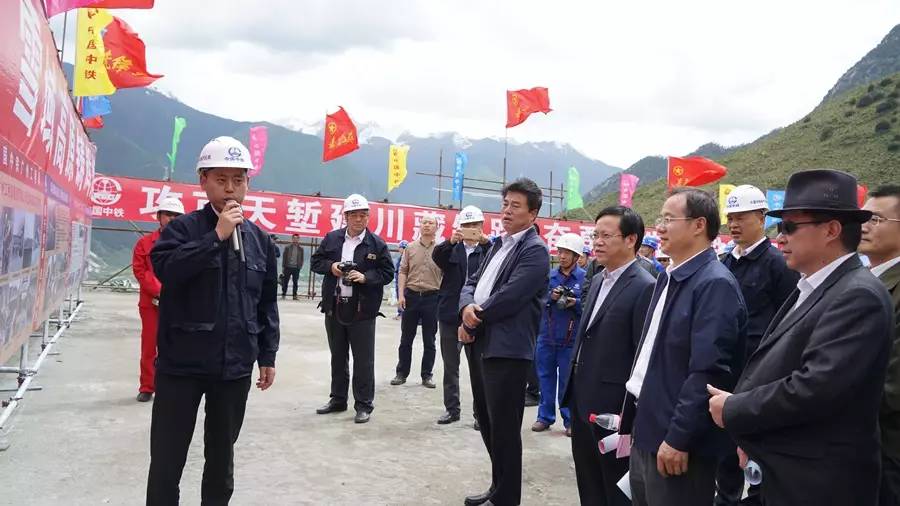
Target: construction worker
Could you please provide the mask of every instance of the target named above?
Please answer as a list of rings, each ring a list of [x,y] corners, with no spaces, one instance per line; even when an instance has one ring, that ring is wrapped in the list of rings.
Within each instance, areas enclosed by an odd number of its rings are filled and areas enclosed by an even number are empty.
[[[156,218],[159,223],[159,228],[151,233],[142,236],[134,246],[132,265],[134,276],[140,287],[140,291],[138,308],[141,320],[141,344],[139,392],[136,399],[139,403],[151,401],[155,390],[154,383],[155,363],[157,352],[156,342],[159,312],[158,308],[161,285],[154,273],[150,258],[150,252],[161,232],[174,218],[184,214],[184,207],[180,200],[173,196],[168,196],[160,202],[156,212]]]
[[[350,384],[349,353],[353,354],[353,370],[352,381],[356,424],[369,422],[374,406],[375,317],[380,315],[384,285],[390,284],[394,276],[394,268],[387,245],[381,238],[367,229],[369,217],[369,203],[362,195],[352,194],[344,200],[342,211],[347,226],[327,233],[311,258],[311,271],[323,275],[321,310],[325,315],[325,326],[331,357],[331,380],[329,401],[317,410],[317,415],[346,411],[348,406],[348,391]]]
[[[282,299],[286,298],[287,289],[289,279],[292,283],[292,296],[293,300],[298,300],[297,290],[298,286],[299,275],[304,263],[304,252],[300,242],[300,238],[298,234],[293,234],[291,243],[285,248],[282,263],[281,294]]]
[[[204,457],[201,496],[202,504],[227,504],[233,492],[234,446],[242,426],[254,363],[259,365],[258,389],[266,390],[275,382],[275,358],[279,343],[279,318],[277,306],[277,265],[275,246],[269,235],[243,217],[241,205],[248,189],[248,170],[252,167],[249,149],[232,137],[217,137],[205,145],[196,164],[200,185],[207,195],[208,205],[168,223],[151,252],[151,262],[161,283],[156,392],[151,425],[151,459],[147,491],[147,505],[171,505],[179,503],[179,484],[194,430],[201,398],[205,398]]]
[[[646,235],[643,239],[640,247],[638,253],[640,257],[649,261],[657,272],[662,272],[665,268],[657,259],[657,253],[659,249],[659,238],[654,236]]]
[[[570,375],[571,356],[582,311],[581,296],[586,272],[577,265],[578,258],[582,253],[585,241],[578,234],[568,233],[560,236],[556,243],[559,261],[559,267],[551,271],[549,283],[549,293],[542,315],[537,340],[535,358],[541,393],[537,419],[532,426],[532,431],[539,432],[547,430],[555,421],[556,406],[558,397],[560,402],[560,410],[567,436],[571,436],[569,408],[561,407],[562,397],[566,389],[566,383]]]
[[[591,260],[592,252],[592,248],[587,245],[583,246],[582,253],[577,262],[579,267],[586,270],[589,262]]]
[[[756,187],[749,185],[739,185],[728,195],[725,205],[728,228],[733,240],[729,244],[734,244],[730,249],[726,246],[722,261],[737,279],[748,310],[747,340],[743,360],[747,360],[756,349],[762,337],[778,310],[794,290],[799,279],[799,274],[788,268],[781,253],[766,236],[764,226],[768,204],[765,194]],[[736,455],[729,455],[720,463],[717,475],[717,491],[715,505],[720,506],[743,504],[759,504],[758,487],[751,487],[746,502],[740,502],[744,487],[744,477]]]

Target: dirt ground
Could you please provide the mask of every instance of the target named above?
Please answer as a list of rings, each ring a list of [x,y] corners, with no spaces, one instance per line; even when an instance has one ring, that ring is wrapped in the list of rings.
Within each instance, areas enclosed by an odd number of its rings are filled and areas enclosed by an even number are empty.
[[[234,505],[286,505],[303,504],[444,505],[461,504],[465,495],[483,491],[490,483],[489,461],[478,433],[471,427],[471,399],[467,368],[461,370],[463,421],[443,427],[434,423],[443,411],[441,386],[442,364],[439,355],[434,370],[438,388],[430,391],[415,381],[396,387],[388,385],[396,362],[400,322],[381,318],[377,323],[375,411],[370,424],[353,424],[353,412],[318,416],[314,409],[328,400],[329,356],[321,315],[312,302],[281,302],[281,348],[278,354],[276,384],[266,392],[251,390],[245,422],[236,448]],[[139,342],[137,295],[84,290],[85,306],[56,348],[61,354],[49,358],[33,383],[45,389],[28,393],[4,435],[11,447],[0,455],[0,504],[56,505],[143,504],[149,455],[150,403],[137,403]],[[523,504],[573,505],[578,503],[570,446],[559,421],[550,432],[534,433],[528,430],[536,415],[534,408],[526,408],[522,431],[524,451]],[[182,504],[198,504],[203,459],[200,415],[182,481]],[[411,379],[417,378],[422,345],[416,340]],[[13,374],[0,375],[1,387],[15,386]]]

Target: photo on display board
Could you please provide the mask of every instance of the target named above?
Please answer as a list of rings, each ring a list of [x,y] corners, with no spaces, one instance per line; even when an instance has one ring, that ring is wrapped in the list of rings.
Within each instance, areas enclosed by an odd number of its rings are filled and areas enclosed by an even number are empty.
[[[3,206],[0,210],[0,276],[8,274],[11,255],[12,239],[13,213],[13,208]]]

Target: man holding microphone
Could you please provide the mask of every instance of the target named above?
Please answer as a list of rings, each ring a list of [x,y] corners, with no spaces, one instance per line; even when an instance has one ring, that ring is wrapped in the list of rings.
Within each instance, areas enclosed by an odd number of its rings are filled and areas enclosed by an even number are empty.
[[[254,361],[259,365],[258,389],[265,390],[273,384],[275,376],[274,362],[279,342],[279,319],[277,307],[277,265],[274,244],[265,232],[243,218],[241,205],[248,188],[249,150],[232,137],[217,137],[202,149],[197,166],[200,185],[210,201],[203,208],[175,219],[163,230],[150,255],[154,270],[161,283],[156,392],[151,425],[151,459],[147,492],[147,505],[170,505],[179,503],[179,484],[196,421],[200,400],[205,396],[204,468],[201,489],[202,504],[228,504],[233,492],[233,447],[241,430]]]

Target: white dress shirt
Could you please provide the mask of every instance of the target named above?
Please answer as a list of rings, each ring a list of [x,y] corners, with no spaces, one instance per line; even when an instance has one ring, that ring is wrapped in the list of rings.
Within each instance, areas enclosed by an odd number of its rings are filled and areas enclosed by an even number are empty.
[[[592,324],[605,300],[608,295],[617,281],[628,267],[637,260],[633,259],[620,268],[610,272],[605,269],[600,273],[602,277],[602,283],[599,291],[588,323],[588,327]],[[586,298],[589,294],[582,295]]]
[[[512,235],[506,235],[501,238],[502,243],[501,247],[486,266],[476,286],[474,294],[474,303],[480,306],[486,302],[490,295],[504,261],[515,245],[530,228],[525,229]]]
[[[879,277],[895,265],[900,263],[900,255],[878,266],[871,268],[872,275]]]
[[[667,297],[668,289],[671,283],[671,275],[673,271],[687,263],[694,258],[708,251],[704,249],[676,266],[669,266],[666,270],[668,278],[667,282],[660,295],[659,299],[653,309],[648,331],[640,350],[631,375],[625,386],[627,391],[638,398],[646,375],[659,329],[661,317],[667,301]]]
[[[363,241],[366,231],[364,228],[363,231],[358,235],[354,237],[349,236],[349,232],[345,232],[345,237],[342,249],[341,262],[353,261],[354,252],[356,248]],[[345,297],[351,297],[353,286],[347,286],[339,280],[338,285],[340,289],[340,296]]]
[[[797,287],[800,293],[796,302],[791,309],[785,316],[785,317],[798,308],[809,296],[814,290],[824,282],[831,273],[838,268],[841,264],[852,256],[857,254],[853,252],[840,257],[814,273],[810,276],[802,275],[798,283]]]
[[[734,258],[739,260],[742,257],[749,255],[752,251],[758,247],[763,243],[769,240],[767,236],[763,236],[759,241],[748,248],[739,252],[739,245],[732,249],[731,254]]]

